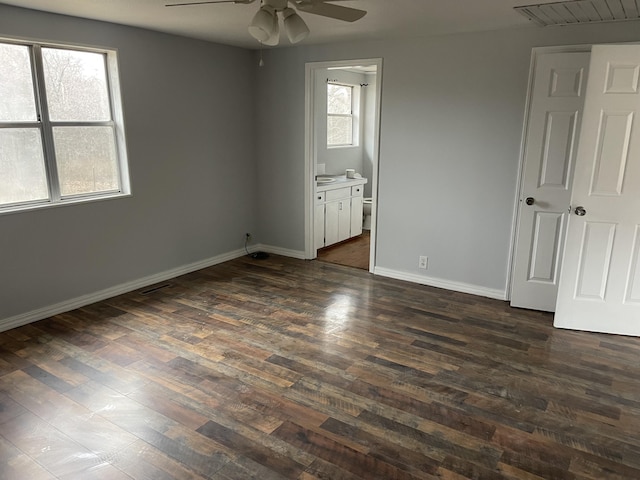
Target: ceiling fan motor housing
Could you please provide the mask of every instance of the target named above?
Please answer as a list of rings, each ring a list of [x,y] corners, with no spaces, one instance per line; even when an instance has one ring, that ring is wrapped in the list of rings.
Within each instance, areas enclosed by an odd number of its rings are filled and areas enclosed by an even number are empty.
[[[284,10],[288,5],[288,0],[262,0],[262,5],[267,5],[271,7],[275,10],[279,12]]]

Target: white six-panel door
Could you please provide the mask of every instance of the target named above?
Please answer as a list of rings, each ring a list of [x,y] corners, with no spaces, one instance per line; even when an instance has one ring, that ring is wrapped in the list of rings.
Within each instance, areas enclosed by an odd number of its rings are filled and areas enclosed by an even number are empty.
[[[555,310],[559,276],[571,191],[571,185],[586,86],[590,52],[565,52],[561,53],[543,53],[536,56],[529,115],[525,137],[523,176],[519,209],[519,227],[516,239],[511,298],[511,306],[550,311]]]
[[[572,193],[572,212],[569,222],[554,324],[556,327],[640,336],[640,45],[593,46],[584,114]]]

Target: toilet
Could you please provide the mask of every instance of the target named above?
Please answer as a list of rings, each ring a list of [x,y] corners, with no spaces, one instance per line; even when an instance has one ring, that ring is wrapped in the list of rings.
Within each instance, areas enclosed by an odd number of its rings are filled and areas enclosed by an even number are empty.
[[[368,197],[363,199],[363,230],[371,230],[371,224],[372,202],[372,198]]]

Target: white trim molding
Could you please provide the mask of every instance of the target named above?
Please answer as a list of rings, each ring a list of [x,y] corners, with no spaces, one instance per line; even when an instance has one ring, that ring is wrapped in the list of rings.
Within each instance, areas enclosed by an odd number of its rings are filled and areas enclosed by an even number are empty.
[[[306,256],[305,251],[301,251],[289,249],[273,246],[260,244],[255,246],[250,250],[253,252],[261,250],[275,255],[279,255],[292,258],[304,260],[307,259]]]
[[[377,275],[433,287],[491,298],[506,301],[507,295],[505,290],[492,289],[476,285],[457,282],[395,270],[380,267],[376,267],[373,273]]]
[[[151,285],[231,260],[247,255],[244,249],[234,251],[182,266],[118,285],[99,291],[71,299],[52,305],[0,320],[0,332],[15,328],[88,305]]]

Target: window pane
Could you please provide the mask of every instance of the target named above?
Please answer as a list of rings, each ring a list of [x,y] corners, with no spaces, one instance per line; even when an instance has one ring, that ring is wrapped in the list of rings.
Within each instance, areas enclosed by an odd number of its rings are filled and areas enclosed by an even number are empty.
[[[33,128],[21,128],[17,129],[0,129],[0,204],[6,204],[48,199],[48,190],[40,130]]]
[[[29,49],[25,46],[6,44],[0,43],[0,121],[13,122],[37,120]]]
[[[55,127],[53,131],[60,186],[62,196],[68,196],[89,193],[115,191],[119,190],[117,158],[115,148],[114,131],[109,127]]]
[[[339,85],[327,84],[328,92],[328,114],[352,114],[352,87]]]
[[[105,67],[105,56],[99,53],[85,52],[47,48],[42,48],[47,99],[51,121],[103,121],[111,119]]]
[[[353,143],[352,134],[352,117],[340,117],[328,116],[328,133],[327,142],[329,146],[334,145],[350,145]]]

